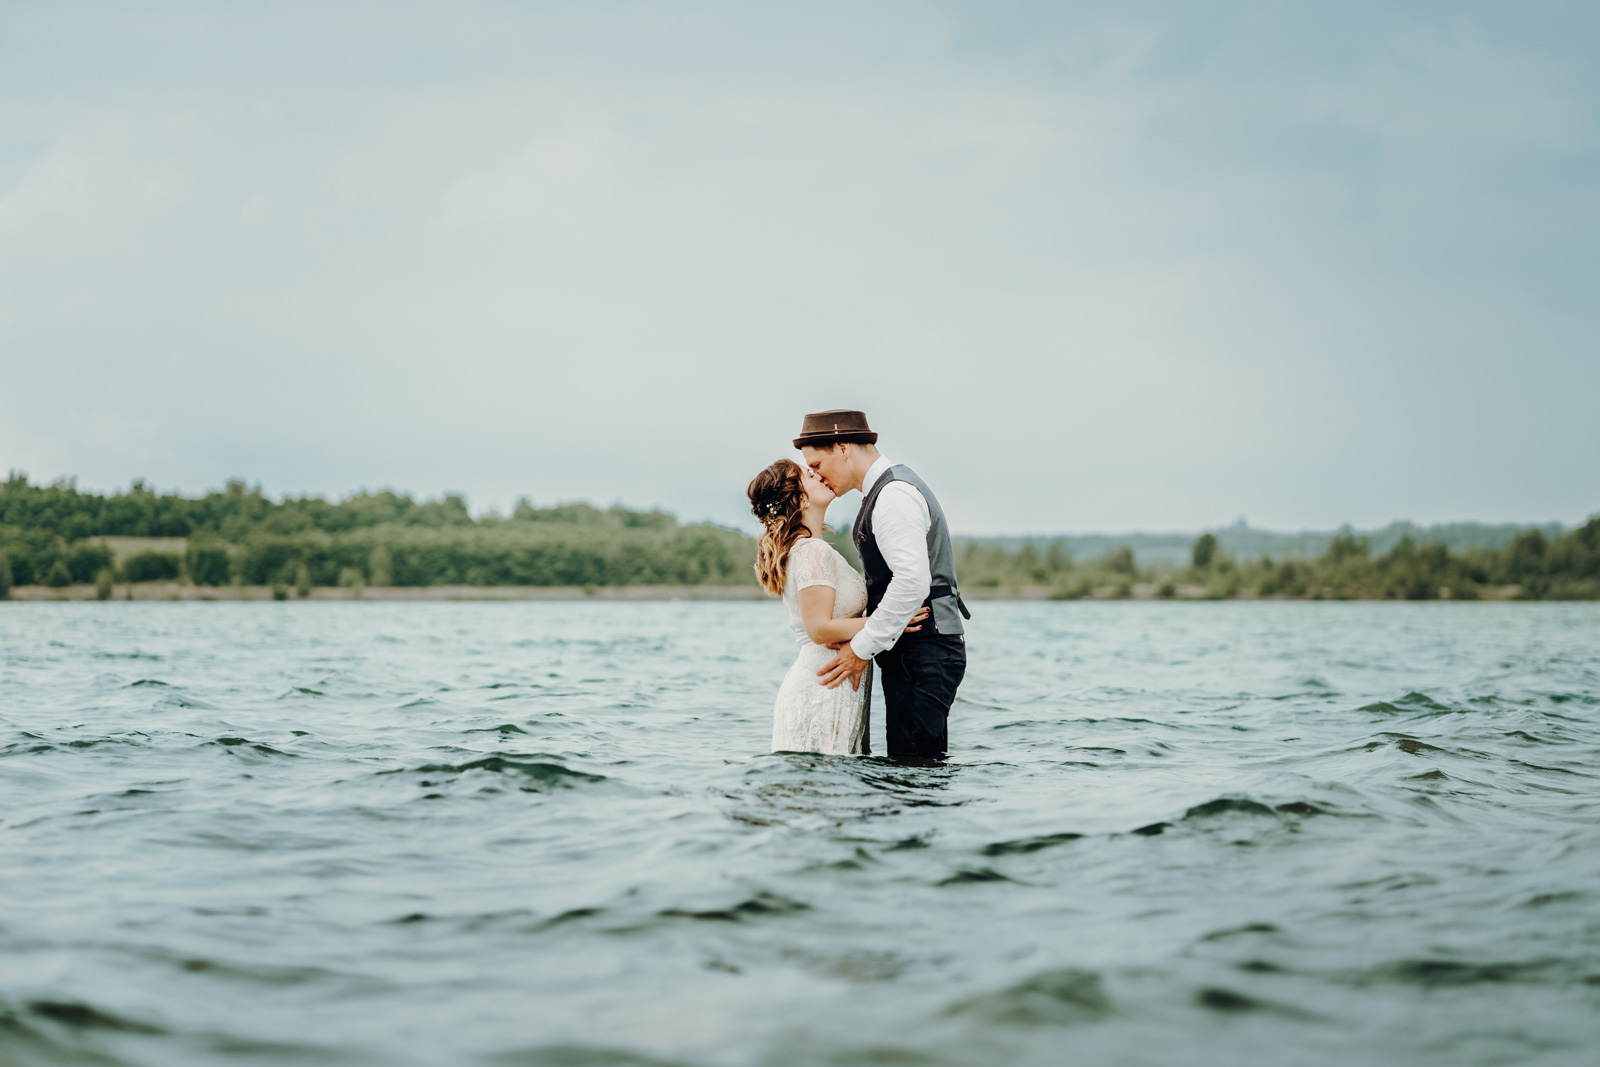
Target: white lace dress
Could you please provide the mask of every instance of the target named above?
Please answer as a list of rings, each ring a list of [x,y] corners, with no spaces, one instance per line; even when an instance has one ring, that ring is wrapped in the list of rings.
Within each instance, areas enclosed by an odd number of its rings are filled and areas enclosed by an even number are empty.
[[[790,549],[783,600],[800,652],[783,680],[774,710],[772,750],[849,755],[861,755],[866,747],[867,713],[872,677],[870,664],[864,673],[859,691],[852,688],[848,681],[831,690],[821,685],[817,672],[834,657],[835,652],[812,642],[805,628],[798,601],[799,589],[825,584],[835,590],[833,618],[859,617],[867,606],[864,578],[832,547],[818,538],[802,538]]]

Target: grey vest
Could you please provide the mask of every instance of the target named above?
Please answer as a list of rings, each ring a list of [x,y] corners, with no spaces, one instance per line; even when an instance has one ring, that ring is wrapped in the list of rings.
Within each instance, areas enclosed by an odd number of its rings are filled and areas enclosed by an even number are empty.
[[[931,520],[926,540],[931,576],[931,588],[927,603],[931,605],[932,615],[919,633],[904,635],[910,638],[938,635],[956,635],[964,633],[963,616],[970,618],[957,587],[953,547],[944,513],[931,491],[910,469],[896,464],[884,473],[865,496],[856,518],[853,538],[862,561],[868,596],[867,613],[875,612],[893,577],[893,572],[879,550],[872,529],[872,515],[878,498],[884,488],[893,481],[902,481],[918,489],[927,503]]]

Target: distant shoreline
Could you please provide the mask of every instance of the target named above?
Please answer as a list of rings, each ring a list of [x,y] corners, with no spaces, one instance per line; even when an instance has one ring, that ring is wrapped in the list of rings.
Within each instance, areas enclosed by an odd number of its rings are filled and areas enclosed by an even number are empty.
[[[651,602],[676,601],[745,602],[775,600],[754,586],[481,586],[449,585],[421,587],[313,587],[304,599],[291,590],[285,601],[352,602],[465,602],[561,601]],[[1136,583],[1124,597],[1108,586],[1084,597],[1062,598],[1056,588],[1040,586],[987,587],[961,591],[968,601],[1043,601],[1071,599],[1081,601],[1195,602],[1213,600],[1279,602],[1312,600],[1303,596],[1253,596],[1247,591],[1228,598],[1211,597],[1204,586],[1178,586],[1172,596],[1162,596],[1156,583]],[[272,586],[202,586],[173,582],[134,583],[116,583],[107,602],[274,602]],[[61,587],[34,585],[12,587],[10,600],[20,602],[98,602],[97,591],[93,584],[77,584]],[[1498,602],[1517,600],[1522,590],[1517,585],[1488,590],[1481,601]],[[1367,597],[1335,602],[1388,602],[1380,598]]]
[[[0,488],[0,589],[19,585],[18,600],[138,599],[143,600],[760,600],[751,569],[758,545],[747,533],[706,523],[680,524],[670,513],[572,504],[539,509],[524,501],[508,516],[470,516],[460,496],[422,502],[391,492],[357,494],[335,504],[316,497],[273,500],[239,482],[199,498],[155,493],[141,483],[113,496],[79,492],[69,482],[36,487],[15,473]],[[1573,600],[1600,601],[1600,513],[1577,528],[1458,525],[1423,528],[1397,523],[1368,537],[1349,530],[1282,538],[1239,525],[1184,541],[1183,535],[959,540],[956,562],[968,600]],[[824,535],[851,566],[860,564],[848,532]]]
[[[416,601],[670,601],[674,600],[745,601],[767,599],[761,589],[751,586],[618,586],[596,587],[566,586],[448,586],[363,588],[313,587],[303,599],[291,589],[285,603],[304,600],[328,602],[351,601],[397,602]],[[200,586],[171,582],[133,584],[130,598],[127,583],[116,583],[107,602],[134,600],[144,602],[192,601],[275,601],[271,586]],[[97,601],[97,590],[93,584],[77,584],[59,588],[35,585],[13,587],[10,596],[13,601]]]

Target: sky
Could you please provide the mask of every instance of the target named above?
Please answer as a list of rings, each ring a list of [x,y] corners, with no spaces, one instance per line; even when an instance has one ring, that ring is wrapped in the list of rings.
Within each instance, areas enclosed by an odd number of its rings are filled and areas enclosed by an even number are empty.
[[[93,4],[0,0],[0,467],[103,491],[143,480],[194,494],[238,477],[274,495],[394,488],[425,497],[461,491],[475,512],[580,499],[751,526],[743,489],[756,470],[786,454],[806,411],[863,408],[888,455],[919,470],[961,534],[1189,530],[1234,522],[1287,530],[1458,520],[1579,522],[1600,507],[1600,8],[1588,3],[873,2]]]

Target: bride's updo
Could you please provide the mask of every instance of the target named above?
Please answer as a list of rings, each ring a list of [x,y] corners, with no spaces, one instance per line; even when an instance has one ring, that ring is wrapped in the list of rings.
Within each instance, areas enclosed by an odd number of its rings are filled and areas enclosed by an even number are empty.
[[[802,511],[806,498],[801,467],[791,459],[780,459],[761,471],[750,483],[747,492],[753,514],[762,522],[764,529],[759,541],[755,570],[763,588],[771,594],[781,595],[785,587],[788,553],[799,538],[816,534],[802,522]]]

